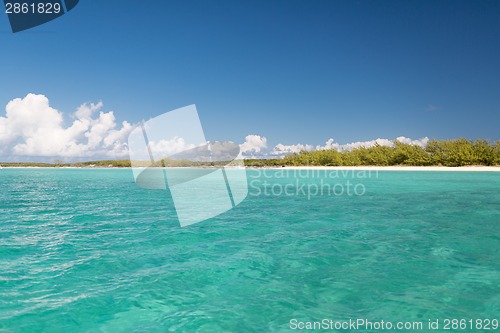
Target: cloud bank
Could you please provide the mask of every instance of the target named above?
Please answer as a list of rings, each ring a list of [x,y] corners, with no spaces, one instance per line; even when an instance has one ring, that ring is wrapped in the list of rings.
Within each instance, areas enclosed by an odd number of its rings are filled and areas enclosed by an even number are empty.
[[[65,126],[63,114],[50,106],[48,98],[43,95],[28,94],[25,98],[15,98],[6,105],[6,117],[0,117],[0,155],[7,156],[54,157],[99,157],[122,158],[127,156],[128,152],[125,142],[128,135],[133,128],[131,124],[125,121],[118,127],[116,123],[114,113],[101,111],[103,104],[99,103],[82,104],[73,115],[74,120],[70,126]]]
[[[50,106],[48,98],[43,95],[29,94],[23,98],[17,98],[9,102],[6,107],[6,115],[0,118],[0,156],[11,158],[21,157],[40,158],[99,158],[122,159],[128,158],[127,138],[135,126],[126,121],[117,124],[113,111],[103,112],[103,103],[84,103],[71,115],[72,123],[65,127],[63,113]],[[430,139],[426,137],[416,140],[401,136],[392,140],[380,138],[374,140],[341,144],[330,138],[324,145],[315,145],[298,143],[289,145],[279,143],[273,147],[269,147],[267,138],[260,135],[252,134],[246,136],[244,142],[240,146],[242,156],[248,158],[276,158],[292,153],[297,153],[303,150],[319,150],[334,149],[339,151],[350,150],[361,147],[371,147],[377,144],[384,146],[393,146],[395,140],[403,143],[425,147]],[[150,142],[150,148],[154,153],[170,155],[174,152],[195,148],[191,145],[186,145],[183,138],[175,137],[174,139],[155,142]]]
[[[424,147],[428,144],[429,138],[427,137],[415,140],[402,136],[392,140],[380,138],[374,140],[354,142],[346,144],[337,143],[331,138],[326,141],[324,145],[319,145],[315,146],[310,144],[303,144],[299,143],[290,145],[278,144],[270,150],[259,149],[250,151],[246,149],[243,149],[243,146],[247,147],[251,145],[247,144],[249,136],[253,142],[267,141],[266,138],[256,135],[249,135],[246,142],[241,145],[243,155],[245,156],[254,158],[259,157],[263,158],[282,157],[291,153],[298,153],[303,150],[307,151],[318,150],[328,150],[333,149],[339,151],[351,150],[362,147],[368,148],[376,145],[394,147],[394,141],[398,141],[402,143]]]
[[[267,140],[265,137],[257,135],[247,135],[244,143],[240,145],[240,149],[243,154],[251,154],[260,153],[262,150],[267,148]]]

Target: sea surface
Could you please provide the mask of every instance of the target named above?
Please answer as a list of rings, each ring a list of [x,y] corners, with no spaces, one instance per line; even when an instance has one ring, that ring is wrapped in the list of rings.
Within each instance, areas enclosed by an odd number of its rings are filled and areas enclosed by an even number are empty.
[[[440,321],[440,332],[445,319],[500,319],[500,172],[430,172],[385,171],[366,173],[295,172],[280,170],[248,170],[249,195],[240,205],[216,217],[187,227],[180,227],[169,191],[141,189],[136,185],[130,169],[1,169],[0,174],[0,332],[289,332],[292,323],[328,320],[338,321],[363,318],[370,321],[417,322]],[[345,332],[371,331],[348,328]]]

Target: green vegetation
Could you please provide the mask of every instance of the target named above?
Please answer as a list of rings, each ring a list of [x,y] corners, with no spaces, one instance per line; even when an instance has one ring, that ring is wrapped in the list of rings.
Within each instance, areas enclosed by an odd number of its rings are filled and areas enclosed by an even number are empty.
[[[57,160],[52,163],[28,162],[1,162],[0,165],[4,167],[29,167],[52,168],[69,168],[67,167],[76,168],[128,168],[132,166],[131,160],[106,160],[82,162],[67,163]],[[185,160],[162,159],[153,162],[149,161],[134,161],[133,166],[136,167],[211,167],[225,166],[229,164],[238,165],[238,163],[229,161],[207,162],[196,162]]]
[[[1,162],[0,165],[4,167],[39,167],[43,168],[60,167],[70,167],[93,168],[91,167],[100,168],[112,168],[131,167],[131,164],[129,160],[107,160],[97,161],[81,162],[67,163],[57,160],[52,163],[26,162]]]
[[[493,143],[481,139],[474,141],[461,138],[454,140],[431,140],[425,148],[395,141],[392,147],[376,145],[369,148],[362,147],[348,151],[327,150],[305,151],[288,155],[283,158],[271,159],[248,159],[244,161],[245,166],[252,167],[308,166],[392,166],[396,165],[409,166],[448,166],[452,167],[478,165],[487,166],[500,166],[500,140]],[[131,162],[127,160],[110,160],[67,163],[57,160],[52,163],[0,163],[3,167],[49,167],[116,168],[131,167]],[[186,167],[190,166],[199,167],[218,167],[232,163],[227,161],[211,162],[195,162],[184,160],[163,159],[154,162],[153,167]],[[134,161],[134,166],[150,166],[150,161]]]
[[[244,162],[248,166],[261,167],[270,166],[392,166],[396,165],[411,166],[448,166],[452,167],[478,165],[489,166],[500,165],[500,140],[492,144],[485,140],[478,140],[474,141],[461,138],[454,140],[431,140],[425,148],[394,141],[393,147],[376,145],[369,148],[362,147],[348,151],[325,150],[305,151],[288,155],[282,159],[260,160],[248,160]]]

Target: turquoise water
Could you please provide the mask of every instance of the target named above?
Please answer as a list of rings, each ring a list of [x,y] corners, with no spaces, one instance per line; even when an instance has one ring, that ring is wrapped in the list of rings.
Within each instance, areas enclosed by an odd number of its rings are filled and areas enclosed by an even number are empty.
[[[290,330],[290,320],[311,321],[324,319],[343,320],[362,318],[374,321],[423,321],[450,318],[500,318],[500,173],[446,172],[381,172],[366,178],[352,174],[336,178],[323,174],[285,174],[281,171],[249,171],[250,195],[237,207],[213,219],[180,229],[169,192],[139,189],[135,184],[130,170],[2,169],[0,175],[0,332],[285,332]],[[356,185],[359,195],[317,193],[310,187],[308,193],[292,191],[305,185],[338,185],[337,193],[347,180]],[[276,193],[287,184],[290,195]]]

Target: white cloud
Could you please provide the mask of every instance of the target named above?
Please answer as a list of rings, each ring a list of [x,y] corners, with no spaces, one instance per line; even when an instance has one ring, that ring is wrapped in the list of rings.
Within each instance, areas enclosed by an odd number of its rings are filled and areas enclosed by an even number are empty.
[[[75,114],[75,116],[79,119],[86,120],[90,120],[93,114],[94,113],[99,110],[103,107],[103,104],[104,103],[100,102],[97,104],[92,103],[88,104],[82,104],[77,110]]]
[[[119,128],[116,124],[114,113],[100,111],[103,106],[102,102],[95,104],[82,104],[74,114],[74,121],[69,127],[65,127],[63,114],[50,106],[48,98],[44,95],[28,94],[25,98],[15,98],[6,105],[6,117],[0,117],[0,153],[5,156],[59,157],[99,157],[124,158],[127,153],[126,139],[133,127],[125,120]],[[98,118],[93,115],[100,110]]]
[[[326,150],[333,149],[338,151],[351,150],[362,147],[369,148],[376,145],[393,147],[394,145],[393,140],[378,138],[374,140],[353,142],[346,144],[340,144],[333,141],[335,140],[331,138],[325,142],[325,145],[318,145],[315,147],[308,144],[285,145],[281,144],[276,145],[269,154],[273,156],[281,157],[287,154],[293,153],[297,153],[303,150]],[[395,139],[396,140],[403,143],[423,147],[427,145],[429,138],[425,137],[417,140],[415,140],[401,136]]]
[[[286,154],[294,153],[298,153],[303,150],[313,150],[314,148],[313,146],[308,144],[304,145],[305,144],[287,145],[279,144],[275,146],[271,152],[271,155],[282,156]]]
[[[316,150],[320,150],[333,149],[340,151],[346,150],[350,150],[362,147],[368,148],[372,147],[376,145],[393,147],[394,145],[393,140],[378,138],[378,139],[367,141],[351,142],[353,143],[343,144],[335,143],[333,139],[329,139],[324,146],[316,146]],[[402,143],[424,147],[428,144],[429,139],[430,138],[426,137],[416,140],[411,139],[401,136],[394,139]]]
[[[23,156],[30,157],[45,157],[80,158],[88,157],[99,158],[128,158],[127,139],[134,127],[126,121],[117,126],[113,111],[103,112],[103,103],[87,103],[80,105],[72,116],[73,122],[68,126],[64,126],[64,114],[50,106],[48,98],[43,95],[29,94],[23,98],[17,98],[9,102],[6,107],[6,115],[0,118],[0,156],[7,157]],[[361,147],[372,147],[377,144],[384,146],[393,146],[393,140],[379,138],[374,140],[355,142],[344,144],[337,143],[331,138],[322,145],[299,144],[285,145],[281,143],[268,150],[267,138],[259,135],[246,135],[245,142],[240,145],[241,153],[246,157],[268,158],[273,157],[279,157],[292,153],[297,153],[303,150],[319,150],[334,149],[339,151],[350,150]],[[155,155],[171,155],[196,147],[185,143],[184,138],[176,137],[171,140],[163,140],[156,142],[150,142],[150,148]],[[402,143],[425,147],[430,139],[426,137],[416,140],[401,136],[394,139]]]
[[[396,140],[402,143],[412,145],[419,146],[423,148],[426,146],[429,141],[429,138],[427,137],[422,138],[417,140],[413,140],[409,138],[403,137],[405,136],[401,136],[397,138],[396,139]]]
[[[244,143],[240,145],[240,149],[243,154],[245,154],[260,153],[263,149],[267,148],[267,140],[265,137],[257,135],[248,135],[245,137],[245,141]]]
[[[342,146],[339,144],[334,142],[334,139],[330,138],[331,139],[327,140],[324,146],[316,146],[316,150],[327,150],[334,149],[339,151],[342,150]]]
[[[376,145],[393,147],[393,143],[392,140],[387,139],[377,138],[378,139],[368,141],[356,142],[349,143],[344,145],[342,145],[342,150],[350,150],[362,147],[369,148],[374,146]]]
[[[184,152],[197,146],[193,144],[187,144],[183,138],[179,137],[175,137],[169,140],[161,140],[157,142],[153,141],[149,141],[149,146],[154,157],[155,156],[170,156],[179,153]]]

